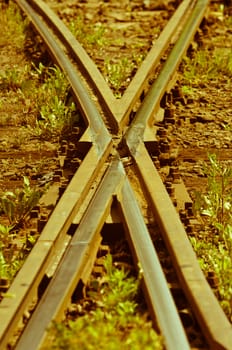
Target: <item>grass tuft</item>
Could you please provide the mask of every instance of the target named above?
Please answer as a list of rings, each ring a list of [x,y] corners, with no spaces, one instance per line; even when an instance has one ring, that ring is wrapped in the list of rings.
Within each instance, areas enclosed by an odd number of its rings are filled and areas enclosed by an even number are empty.
[[[138,350],[142,349],[149,350],[159,350],[164,349],[162,339],[154,330],[151,323],[144,314],[139,311],[139,306],[136,302],[140,283],[140,278],[137,279],[128,275],[126,271],[114,267],[111,254],[106,256],[105,263],[106,274],[102,278],[101,282],[94,280],[90,281],[95,287],[95,291],[91,287],[91,292],[89,296],[95,306],[89,312],[73,321],[69,321],[67,324],[61,323],[54,323],[50,329],[48,341],[42,350],[51,349],[64,349],[68,350],[81,349],[90,350],[95,348],[103,350],[117,350],[121,348],[125,350]]]

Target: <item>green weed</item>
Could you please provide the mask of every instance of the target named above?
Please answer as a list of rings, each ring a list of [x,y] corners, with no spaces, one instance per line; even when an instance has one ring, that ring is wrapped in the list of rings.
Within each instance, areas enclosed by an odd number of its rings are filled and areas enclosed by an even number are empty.
[[[27,255],[32,246],[35,244],[37,237],[36,235],[27,234],[22,238],[20,238],[20,245],[15,244],[17,238],[18,242],[19,240],[18,235],[18,231],[16,225],[10,225],[0,224],[0,279],[6,279],[9,281],[11,281],[24,262]]]
[[[187,85],[183,85],[182,88],[181,88],[184,95],[191,95],[189,96],[193,95],[193,91],[194,92],[193,88]]]
[[[70,131],[73,125],[79,121],[79,116],[76,110],[76,106],[69,95],[70,90],[70,86],[63,72],[57,67],[45,67],[41,62],[37,67],[32,64],[32,66],[27,65],[20,70],[15,67],[12,69],[8,69],[0,75],[0,86],[6,90],[17,92],[16,103],[20,102],[24,107],[23,115],[17,120],[25,127],[25,131],[32,137],[42,140],[48,140],[58,138],[62,133],[66,133]],[[15,140],[15,146],[20,147],[21,143],[19,140]]]
[[[119,60],[106,59],[104,65],[104,69],[103,73],[107,82],[114,92],[116,98],[120,98],[123,92],[129,84],[133,77],[136,71],[146,56],[143,54],[135,55],[133,54],[130,58],[124,57]]]
[[[25,175],[23,178],[23,189],[16,189],[15,192],[7,191],[1,195],[0,200],[0,206],[2,211],[6,216],[8,218],[10,226],[19,226],[23,224],[26,218],[35,205],[37,205],[42,193],[41,189],[35,188],[31,188],[29,180]]]
[[[14,67],[10,69],[6,69],[3,73],[0,74],[0,85],[2,89],[8,90],[12,90],[16,92],[20,89],[22,90],[31,79],[30,74],[30,67],[29,65],[25,65],[24,69],[18,69],[15,65]]]
[[[74,102],[68,99],[70,86],[63,72],[57,67],[45,67],[41,62],[38,67],[35,67],[34,75],[38,85],[33,97],[36,102],[35,111],[38,115],[33,124],[27,126],[28,131],[34,136],[40,139],[48,140],[52,137],[59,137],[63,133],[70,131],[72,127],[79,119]]]
[[[229,248],[231,244],[230,239],[226,239],[229,236],[228,231],[228,226],[232,225],[232,217],[231,213],[232,207],[232,167],[224,165],[224,164],[218,161],[216,155],[208,155],[209,161],[209,165],[204,163],[203,168],[203,172],[207,178],[207,186],[206,193],[199,192],[195,192],[195,197],[194,206],[195,212],[200,213],[201,217],[203,216],[207,217],[208,222],[212,225],[218,230],[226,245]]]
[[[115,96],[119,99],[122,95],[122,90],[126,85],[127,87],[129,81],[130,81],[132,73],[136,67],[135,63],[130,61],[129,59],[124,57],[118,62],[112,62],[114,61],[108,59],[105,61],[104,68],[104,75],[106,78],[106,80],[111,88],[115,91]]]
[[[229,255],[227,250],[222,242],[215,237],[211,237],[210,238],[208,234],[204,239],[198,240],[194,237],[190,237],[190,240],[197,255],[199,263],[206,276],[212,271],[216,277],[217,283],[213,288],[216,295],[222,307],[230,322],[232,322],[232,282],[231,278],[232,272],[232,257]],[[206,233],[208,231],[206,228]]]
[[[32,188],[28,179],[25,175],[23,178],[23,188],[17,189],[13,192],[7,191],[0,196],[0,210],[5,223],[8,218],[8,224],[4,223],[0,223],[0,278],[7,278],[10,282],[23,263],[28,252],[28,246],[32,247],[35,242],[36,237],[27,234],[22,238],[20,240],[21,247],[19,248],[15,243],[15,239],[17,236],[18,231],[20,227],[25,226],[26,219],[32,209],[37,205],[42,193],[41,189]]]
[[[11,244],[11,240],[10,235],[11,231],[14,229],[14,225],[11,225],[7,226],[9,225],[0,224],[0,244],[1,248],[3,246],[7,246],[7,247]]]
[[[8,273],[7,272],[7,265],[2,252],[0,249],[0,279],[5,278],[7,278]]]
[[[17,257],[15,249],[14,239],[15,239],[14,225],[9,225],[0,224],[0,279],[4,279],[11,280],[20,267],[22,263],[22,261],[21,257]]]
[[[221,304],[230,321],[232,322],[232,281],[231,277],[232,273],[232,167],[218,161],[216,155],[209,155],[209,164],[204,164],[203,171],[207,179],[207,187],[205,193],[199,192],[195,192],[194,205],[194,211],[196,216],[202,220],[206,233],[200,241],[197,241],[196,238],[191,238],[191,241],[198,257],[201,267],[206,272],[213,270],[219,281],[217,288],[218,297]],[[210,236],[207,232],[211,232]]]
[[[4,257],[4,252],[1,248],[0,251],[0,279],[6,279],[9,281],[11,281],[15,275],[22,265],[23,261],[23,259],[14,255],[13,253],[13,249],[10,250],[10,256],[8,252],[7,254],[7,258]]]
[[[84,22],[84,18],[82,16],[78,16],[77,18],[69,23],[69,28],[72,33],[81,44],[87,49],[91,49],[92,47],[96,48],[96,45],[98,48],[107,44],[107,41],[105,36],[106,30],[106,29],[102,24],[98,22],[94,24],[88,24]]]
[[[185,57],[183,62],[184,68],[184,84],[191,87],[200,86],[203,84],[209,83],[212,80],[217,81],[220,76],[227,76],[230,80],[232,76],[232,51],[224,48],[221,49],[217,48],[213,52],[200,50],[195,54],[193,58]]]
[[[89,296],[96,307],[86,314],[73,321],[69,321],[67,325],[60,323],[54,323],[50,330],[49,342],[42,349],[62,349],[73,350],[78,348],[88,350],[96,348],[103,350],[117,350],[121,348],[125,350],[140,350],[141,348],[147,350],[155,349],[159,350],[163,349],[163,345],[161,337],[154,332],[150,321],[148,321],[145,315],[139,313],[136,299],[140,282],[140,278],[129,277],[125,271],[115,268],[112,261],[112,257],[108,255],[105,261],[106,272],[101,281],[92,280],[91,283],[95,285],[95,289]]]

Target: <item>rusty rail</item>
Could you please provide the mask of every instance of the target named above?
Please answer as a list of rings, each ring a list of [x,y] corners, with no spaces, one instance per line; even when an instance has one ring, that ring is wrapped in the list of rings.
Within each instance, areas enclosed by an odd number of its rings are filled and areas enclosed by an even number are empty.
[[[53,254],[59,251],[63,240],[67,240],[67,232],[87,194],[93,181],[104,166],[108,169],[95,194],[91,197],[90,202],[73,238],[67,244],[67,248],[49,286],[46,290],[15,349],[37,349],[43,341],[46,327],[52,319],[58,319],[65,306],[65,298],[69,298],[79,279],[91,270],[100,240],[99,232],[109,211],[112,199],[116,196],[135,261],[139,261],[143,268],[146,293],[154,315],[164,336],[167,349],[188,349],[189,345],[168,288],[160,296],[159,289],[165,285],[165,280],[138,205],[135,200],[132,188],[124,170],[117,149],[119,143],[127,146],[127,154],[133,159],[148,195],[150,205],[162,231],[164,239],[176,266],[177,272],[189,300],[193,303],[197,318],[212,349],[228,349],[232,341],[231,325],[225,317],[202,274],[183,227],[160,178],[149,156],[144,143],[148,136],[153,141],[151,128],[162,97],[174,72],[177,68],[195,33],[203,17],[208,4],[207,0],[191,1],[183,1],[150,53],[132,81],[124,97],[115,101],[104,82],[101,89],[102,78],[94,65],[82,49],[77,61],[89,76],[94,76],[93,83],[101,99],[105,101],[106,109],[110,114],[116,135],[110,135],[96,107],[89,96],[75,68],[65,57],[59,49],[58,41],[61,36],[69,45],[67,52],[73,47],[80,48],[69,32],[55,36],[37,15],[35,9],[42,13],[43,6],[47,13],[48,23],[60,23],[54,14],[40,1],[31,1],[30,5],[23,0],[16,1],[24,11],[29,12],[35,26],[46,42],[57,62],[66,72],[76,98],[87,124],[87,129],[81,140],[87,140],[91,145],[90,149],[51,216],[32,252],[10,288],[9,293],[18,297],[11,299],[3,299],[0,305],[0,317],[7,321],[0,325],[1,347],[6,347],[7,343],[22,315],[24,310],[36,296],[38,286],[48,267]],[[145,87],[147,79],[168,46],[173,40],[175,44],[159,76],[148,92],[134,120],[124,135],[124,126],[128,124],[128,117],[136,101]],[[174,34],[178,27],[180,32],[177,38]],[[158,280],[158,291],[154,284],[154,279]],[[181,17],[183,21],[180,29],[178,24]],[[31,272],[31,262],[36,270]],[[35,324],[37,336],[32,331]],[[54,296],[54,285],[58,293]],[[36,265],[39,256],[41,263]],[[205,294],[198,293],[203,289]],[[165,294],[168,299],[162,299]],[[220,326],[215,320],[220,320]],[[63,279],[67,275],[68,280]],[[96,217],[92,218],[93,212]],[[135,227],[133,221],[137,223]]]

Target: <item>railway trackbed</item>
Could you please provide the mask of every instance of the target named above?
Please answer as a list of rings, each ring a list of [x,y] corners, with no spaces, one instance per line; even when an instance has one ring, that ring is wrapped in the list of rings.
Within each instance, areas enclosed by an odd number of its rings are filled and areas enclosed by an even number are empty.
[[[0,323],[0,347],[6,349],[12,338],[16,338],[14,349],[39,349],[45,340],[48,326],[52,321],[61,319],[79,282],[86,284],[93,268],[102,239],[102,230],[107,221],[120,223],[127,239],[135,266],[142,270],[143,289],[150,316],[163,337],[166,349],[189,349],[197,347],[191,341],[173,296],[174,284],[168,282],[159,259],[152,233],[157,230],[165,245],[177,277],[178,287],[182,292],[196,321],[203,344],[200,348],[211,349],[231,349],[232,333],[231,325],[219,305],[200,268],[177,210],[191,205],[191,201],[180,178],[173,177],[173,184],[182,194],[182,200],[174,205],[154,164],[161,134],[158,123],[165,94],[171,90],[175,84],[175,73],[183,57],[194,39],[196,33],[204,18],[208,4],[207,0],[190,1],[186,0],[182,1],[154,44],[121,98],[116,99],[93,62],[63,23],[45,3],[39,0],[34,0],[29,3],[23,0],[16,0],[17,4],[29,17],[37,31],[44,41],[52,57],[65,73],[70,83],[75,101],[86,124],[86,129],[76,146],[85,156],[49,218],[29,256],[15,278],[8,291],[10,298],[3,298],[0,305],[0,318],[5,321]],[[160,161],[170,166],[172,159],[162,150]],[[22,322],[27,310],[33,310],[28,317],[23,327]],[[62,156],[66,156],[67,149]]]

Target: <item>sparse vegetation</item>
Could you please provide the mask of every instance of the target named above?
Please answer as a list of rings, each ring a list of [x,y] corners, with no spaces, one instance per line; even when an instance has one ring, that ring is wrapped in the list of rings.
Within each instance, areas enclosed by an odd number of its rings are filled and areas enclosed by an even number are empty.
[[[130,80],[131,74],[132,72],[135,68],[135,64],[130,62],[127,58],[123,58],[120,62],[115,63],[111,60],[107,60],[106,59],[104,69],[105,67],[105,72],[106,80],[110,86],[114,89],[116,97],[120,98],[122,94],[122,89],[127,85]]]
[[[230,79],[232,75],[232,54],[230,49],[222,48],[217,48],[212,52],[203,50],[199,50],[195,53],[193,58],[185,57],[183,65],[184,72],[183,81],[184,89],[186,89],[186,86],[190,88],[197,88],[203,84],[207,84],[212,80],[217,80],[219,76],[225,76],[226,79]]]
[[[40,189],[31,187],[29,179],[25,175],[23,178],[23,189],[16,189],[13,193],[12,191],[8,191],[2,194],[0,198],[0,208],[4,214],[5,214],[9,221],[9,225],[13,227],[22,225],[28,215],[33,208],[37,205],[42,193]]]
[[[69,95],[69,84],[65,76],[58,67],[45,67],[41,62],[38,67],[30,67],[26,65],[24,70],[18,70],[15,68],[7,70],[2,74],[0,74],[0,80],[1,86],[7,89],[18,93],[17,97],[25,106],[23,118],[20,118],[16,124],[20,123],[24,128],[24,133],[22,130],[22,136],[25,132],[33,137],[42,140],[49,140],[52,138],[59,138],[61,134],[70,131],[73,125],[80,120],[74,103]]]
[[[122,348],[126,350],[137,350],[141,349],[149,350],[154,349],[159,350],[164,349],[162,339],[152,328],[151,321],[147,320],[146,315],[142,313],[136,300],[139,288],[140,280],[130,276],[123,270],[117,269],[113,264],[111,255],[107,255],[105,262],[106,273],[100,281],[95,279],[91,281],[91,293],[88,295],[91,299],[94,307],[83,316],[79,316],[75,321],[69,321],[66,325],[62,323],[54,323],[50,330],[48,342],[43,349],[64,349],[69,350],[79,348],[89,350],[95,348],[101,349],[114,350]]]
[[[144,59],[144,55],[140,55],[136,58],[133,57],[129,59],[125,57],[120,60],[120,61],[115,62],[112,60],[105,60],[104,69],[104,74],[109,85],[114,91],[116,98],[120,98],[121,97],[123,92],[129,84],[135,72],[143,60]]]
[[[137,54],[133,54],[133,51],[137,49],[141,50],[145,43],[134,43],[132,46],[132,54],[128,57],[122,57],[118,58],[117,55],[112,59],[107,56],[109,55],[104,56],[104,64],[102,69],[102,73],[111,88],[114,92],[116,98],[120,98],[123,92],[128,85],[134,74],[137,69],[143,60],[146,54],[142,53]],[[80,16],[74,21],[69,22],[69,27],[72,33],[83,46],[87,52],[91,55],[93,50],[98,50],[98,52],[104,52],[104,48],[106,45],[110,46],[112,39],[108,39],[107,30],[103,24],[99,22],[93,24],[89,23],[85,23],[84,18]],[[116,37],[113,42],[114,45],[123,46],[124,41],[120,38]]]
[[[209,156],[209,165],[204,163],[203,171],[207,179],[207,187],[205,193],[195,192],[194,210],[197,217],[202,221],[204,229],[201,239],[198,239],[192,236],[191,241],[198,257],[203,270],[207,274],[212,270],[218,281],[215,287],[215,291],[223,308],[229,319],[232,323],[232,282],[231,278],[232,272],[232,167],[219,161],[214,154]],[[208,231],[213,232],[213,235],[207,235]]]
[[[200,192],[195,192],[195,202],[194,204],[195,212],[200,214],[201,218],[206,217],[208,224],[212,225],[218,231],[221,240],[223,240],[227,250],[232,256],[232,236],[228,233],[232,228],[232,167],[223,164],[222,162],[218,161],[216,155],[212,154],[214,155],[209,155],[209,165],[204,164],[203,169],[205,176],[207,176],[207,186],[206,193],[204,194]]]
[[[4,73],[0,75],[1,83],[1,88],[3,89],[16,91],[22,87],[23,83],[25,78],[28,73],[28,66],[25,66],[25,68],[23,71],[18,69],[16,68],[18,67],[14,67],[11,69],[6,69]]]
[[[38,63],[40,56],[44,62],[49,62],[45,54],[38,55],[28,58],[29,49],[33,53],[37,44],[31,34],[31,28],[29,28],[29,21],[25,19],[15,2],[10,1],[8,5],[0,4],[1,9],[0,16],[1,30],[5,32],[0,38],[0,43],[4,57],[8,56],[9,51],[12,55],[11,59],[2,61],[0,73],[0,124],[1,128],[0,151],[4,153],[1,163],[0,224],[0,293],[4,293],[28,254],[39,235],[33,233],[30,218],[30,212],[38,202],[46,187],[31,186],[31,176],[37,178],[45,173],[51,164],[55,167],[56,161],[55,157],[44,155],[44,151],[55,155],[55,151],[60,135],[70,132],[73,125],[80,119],[71,96],[69,84],[65,76],[58,67]],[[23,177],[23,187],[16,187],[15,182]],[[2,286],[2,278],[7,283]],[[4,157],[9,150],[9,157]]]
[[[69,84],[63,72],[57,67],[45,67],[41,62],[38,68],[35,68],[34,74],[38,83],[38,81],[42,80],[42,84],[37,87],[36,94],[37,95],[32,97],[35,102],[35,115],[37,110],[37,115],[34,120],[34,124],[31,123],[26,126],[32,135],[41,139],[49,140],[51,136],[58,137],[63,133],[70,131],[72,127],[79,119],[74,102],[68,99],[69,89]]]
[[[0,279],[7,278],[10,282],[22,264],[28,252],[28,245],[33,246],[36,238],[26,233],[25,237],[20,239],[20,246],[14,242],[19,242],[18,233],[20,228],[26,226],[27,217],[28,217],[32,209],[37,205],[42,193],[41,189],[31,187],[29,180],[25,175],[23,181],[23,188],[19,188],[14,191],[7,191],[0,196],[0,213],[1,217],[0,230]]]
[[[105,35],[106,31],[106,29],[102,23],[98,22],[94,24],[88,24],[84,22],[84,17],[80,16],[73,20],[69,23],[69,28],[70,30],[77,39],[86,49],[90,49],[97,46],[99,48],[107,44],[107,40]]]

